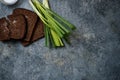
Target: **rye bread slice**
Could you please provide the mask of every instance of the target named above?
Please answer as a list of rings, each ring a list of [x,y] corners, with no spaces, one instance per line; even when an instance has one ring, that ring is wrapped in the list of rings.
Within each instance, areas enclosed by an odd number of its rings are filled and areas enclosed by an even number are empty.
[[[43,23],[39,18],[34,29],[34,31],[32,35],[31,41],[27,42],[29,41],[26,41],[22,42],[23,47],[24,46],[27,46],[37,40],[44,37],[44,28]]]
[[[23,41],[30,41],[34,28],[37,21],[38,16],[33,12],[29,10],[21,8],[17,8],[13,10],[13,14],[20,14],[24,15],[27,21],[27,29],[26,36]]]
[[[9,31],[8,26],[9,25],[6,19],[5,18],[1,18],[0,21],[0,41],[9,40],[10,39],[9,35]]]
[[[10,15],[8,16],[9,20],[9,27],[8,25],[10,32],[10,38],[15,39],[23,39],[25,35],[26,31],[26,21],[24,16],[22,15]]]
[[[33,33],[31,41],[32,41],[32,42],[37,40],[43,37],[44,35],[44,28],[43,23],[39,18],[36,25],[36,26],[34,30],[34,33]]]

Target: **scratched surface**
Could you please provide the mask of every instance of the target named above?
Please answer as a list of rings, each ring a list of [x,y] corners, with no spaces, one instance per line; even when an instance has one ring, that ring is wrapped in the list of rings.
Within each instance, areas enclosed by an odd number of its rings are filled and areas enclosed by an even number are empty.
[[[68,20],[76,26],[77,28],[70,37],[71,45],[71,46],[67,45],[63,48],[53,49],[48,49],[48,48],[44,46],[44,39],[39,40],[27,47],[23,47],[19,42],[5,42],[7,43],[0,42],[0,80],[120,80],[120,0],[50,0],[51,8],[60,15],[67,19]],[[28,0],[19,0],[19,1],[16,5],[12,6],[6,6],[2,4],[0,4],[0,6],[4,11],[7,14],[11,14],[12,10],[15,8],[19,7],[26,8],[32,10],[28,2]],[[0,13],[0,17],[3,17],[4,15]]]

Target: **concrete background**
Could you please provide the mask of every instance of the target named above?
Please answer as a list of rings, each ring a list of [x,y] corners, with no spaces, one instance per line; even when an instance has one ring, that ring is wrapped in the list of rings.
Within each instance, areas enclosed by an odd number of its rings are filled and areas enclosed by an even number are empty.
[[[71,45],[71,46],[67,45],[63,48],[54,49],[50,49],[44,46],[44,39],[39,40],[27,47],[23,47],[19,42],[15,42],[13,41],[4,43],[0,42],[0,80],[120,80],[120,0],[50,0],[51,8],[60,15],[74,24],[77,28],[70,37]],[[1,3],[0,6],[6,13],[6,14],[10,14],[13,9],[17,7],[21,7],[26,8],[32,10],[29,4],[28,5],[28,0],[19,0],[19,1],[16,5],[12,6],[5,6]],[[0,17],[3,17],[2,13],[1,15],[0,13]]]

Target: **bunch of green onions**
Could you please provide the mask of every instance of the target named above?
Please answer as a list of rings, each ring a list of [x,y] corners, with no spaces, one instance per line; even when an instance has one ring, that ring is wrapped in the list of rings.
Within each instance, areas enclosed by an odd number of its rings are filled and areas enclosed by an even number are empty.
[[[43,0],[43,3],[42,3],[38,0],[29,0],[30,4],[31,5],[33,9],[43,22],[44,23],[45,39],[45,43],[47,47],[60,47],[65,46],[64,41],[69,42],[68,39],[67,39],[72,30],[76,29],[75,28],[75,26],[71,24],[71,23],[67,21],[51,10],[50,9],[48,2],[48,0]]]

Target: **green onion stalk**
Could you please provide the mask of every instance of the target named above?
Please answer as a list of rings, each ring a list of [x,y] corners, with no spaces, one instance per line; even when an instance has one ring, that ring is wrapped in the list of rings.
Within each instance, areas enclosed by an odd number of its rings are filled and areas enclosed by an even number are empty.
[[[43,3],[42,3],[38,0],[29,0],[29,2],[33,9],[43,22],[44,24],[45,40],[45,45],[48,47],[60,47],[65,46],[64,41],[69,42],[68,39],[68,37],[72,31],[73,30],[75,29],[75,26],[60,16],[56,13],[54,12],[50,9],[48,0],[43,0]]]

